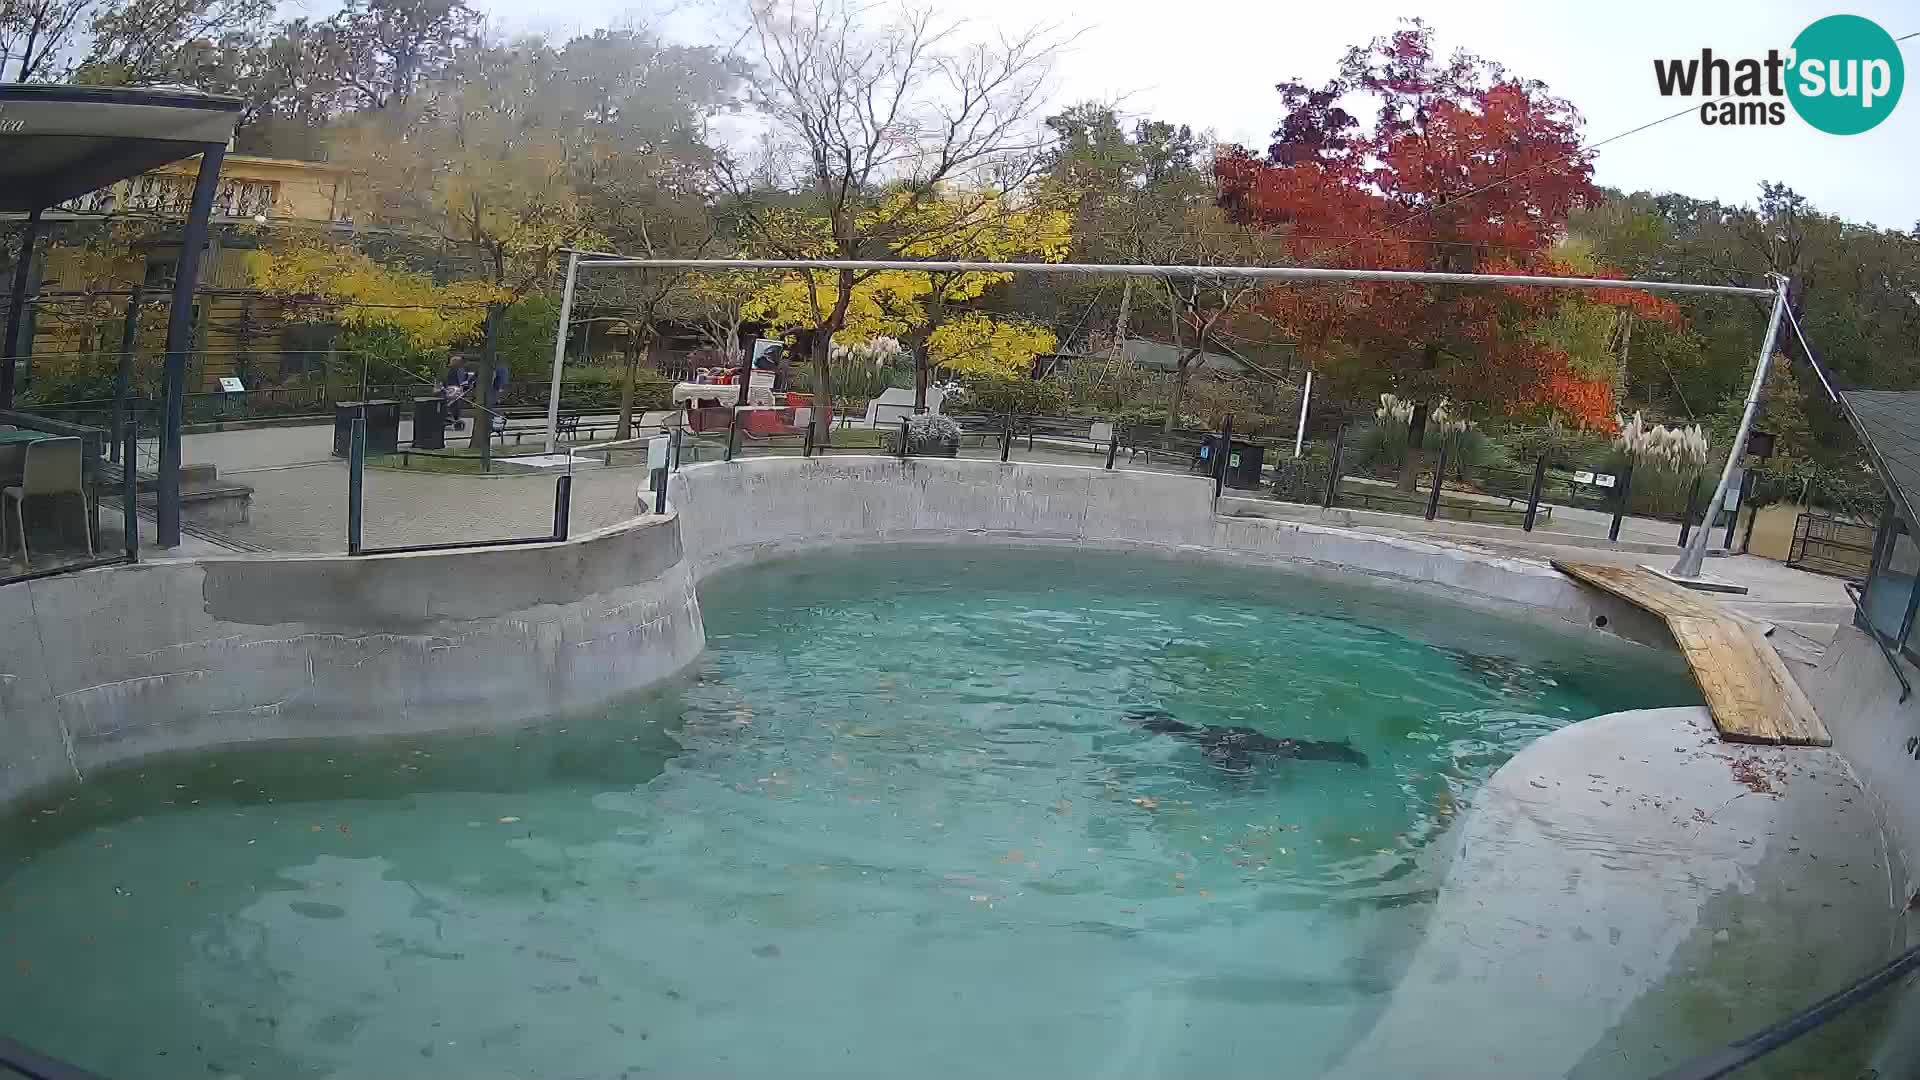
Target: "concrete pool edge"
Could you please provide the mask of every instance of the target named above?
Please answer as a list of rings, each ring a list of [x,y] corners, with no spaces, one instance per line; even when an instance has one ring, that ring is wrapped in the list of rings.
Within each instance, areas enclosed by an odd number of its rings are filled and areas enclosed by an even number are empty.
[[[697,579],[731,568],[829,546],[884,542],[1079,545],[1106,550],[1143,551],[1211,561],[1273,566],[1332,581],[1355,578],[1577,631],[1595,631],[1666,650],[1675,648],[1664,624],[1638,607],[1580,586],[1547,566],[1459,546],[1304,522],[1214,514],[1210,482],[1203,477],[1080,466],[960,459],[837,456],[816,458],[766,457],[689,466],[674,475],[668,492]]]
[[[1897,851],[1850,760],[1832,749],[1722,743],[1704,706],[1615,712],[1575,723],[1534,740],[1489,777],[1454,830],[1455,851],[1422,942],[1378,1021],[1335,1074],[1524,1077],[1575,1075],[1597,1060],[1626,1061],[1638,1075],[1655,1075],[1690,1055],[1750,1034],[1753,1022],[1689,1000],[1688,980],[1711,975],[1713,990],[1739,996],[1767,995],[1760,1014],[1782,1018],[1877,966],[1904,943]],[[1473,1032],[1492,1014],[1536,1036],[1491,1047],[1469,1037],[1436,1041],[1435,1030]],[[1672,1049],[1634,1061],[1632,1055],[1663,1044]],[[1670,976],[1681,989],[1665,993]]]
[[[25,630],[0,641],[0,809],[32,792],[146,755],[261,740],[400,734],[502,726],[594,705],[660,683],[695,660],[706,643],[692,576],[674,520],[641,518],[562,543],[360,557],[318,556],[205,558],[160,561],[34,580],[0,588],[0,621]]]

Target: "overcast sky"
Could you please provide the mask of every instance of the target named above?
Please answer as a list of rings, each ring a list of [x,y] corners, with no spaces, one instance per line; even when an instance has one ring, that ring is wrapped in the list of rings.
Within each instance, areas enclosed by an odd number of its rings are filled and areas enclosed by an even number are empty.
[[[1444,0],[970,0],[938,8],[966,18],[978,29],[1023,27],[1039,21],[1083,32],[1057,69],[1055,100],[1061,104],[1090,99],[1118,101],[1126,111],[1213,130],[1220,139],[1263,148],[1278,115],[1273,83],[1292,75],[1323,82],[1346,47],[1391,30],[1402,15],[1419,14],[1435,27],[1443,50],[1464,46],[1523,76],[1540,79],[1583,111],[1591,144],[1679,110],[1686,102],[1660,97],[1651,70],[1653,58],[1696,56],[1704,45],[1727,57],[1762,56],[1770,46],[1784,50],[1808,22],[1843,11],[1872,18],[1896,37],[1920,30],[1920,4],[1910,0],[1851,0],[1847,7],[1769,0],[1736,3],[1701,0],[1603,0],[1599,2]],[[1869,133],[1851,136],[1822,135],[1790,113],[1785,127],[1710,128],[1690,114],[1600,148],[1595,179],[1606,186],[1751,202],[1763,180],[1784,181],[1825,210],[1886,227],[1912,229],[1920,219],[1920,88],[1920,37],[1903,43],[1911,85],[1891,117]],[[505,27],[565,33],[621,21],[633,10],[632,0],[572,0],[564,9],[536,0],[480,0]],[[691,27],[687,7],[669,25]]]

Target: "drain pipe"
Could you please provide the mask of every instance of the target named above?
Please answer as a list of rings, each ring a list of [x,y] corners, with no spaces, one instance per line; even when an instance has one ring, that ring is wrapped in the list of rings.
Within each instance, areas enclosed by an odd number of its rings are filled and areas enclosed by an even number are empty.
[[[1774,350],[1787,300],[1788,280],[1784,275],[1772,275],[1775,285],[1775,300],[1741,419],[1725,465],[1701,527],[1690,536],[1690,541],[1671,571],[1672,578],[1697,579],[1700,575],[1713,523],[1725,504],[1733,477],[1743,457],[1763,388],[1771,356]]]

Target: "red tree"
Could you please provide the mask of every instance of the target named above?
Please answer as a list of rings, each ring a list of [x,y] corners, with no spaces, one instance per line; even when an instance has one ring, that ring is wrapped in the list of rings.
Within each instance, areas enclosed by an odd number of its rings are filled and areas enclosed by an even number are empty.
[[[1434,55],[1432,30],[1416,19],[1397,32],[1348,51],[1335,79],[1317,88],[1296,80],[1278,84],[1285,110],[1264,159],[1239,147],[1218,156],[1216,168],[1223,206],[1248,225],[1284,226],[1289,253],[1303,265],[1490,273],[1565,273],[1548,255],[1572,208],[1598,197],[1577,111],[1538,82],[1512,77],[1499,65],[1462,51],[1443,61]],[[1610,386],[1579,377],[1561,353],[1525,332],[1565,296],[1539,289],[1444,285],[1355,283],[1341,286],[1288,286],[1270,290],[1262,301],[1265,312],[1296,335],[1303,351],[1318,363],[1358,362],[1396,393],[1417,402],[1413,424],[1416,447],[1429,405],[1443,397],[1468,406],[1503,412],[1537,404],[1557,408],[1592,426],[1611,423]],[[1364,96],[1379,104],[1370,126],[1340,104]],[[1624,290],[1606,299],[1653,311],[1659,306]]]

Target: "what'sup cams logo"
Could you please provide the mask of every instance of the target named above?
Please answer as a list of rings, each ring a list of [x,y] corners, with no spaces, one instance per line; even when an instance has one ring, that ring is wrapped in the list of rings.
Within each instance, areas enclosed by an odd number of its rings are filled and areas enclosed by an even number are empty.
[[[1818,20],[1802,31],[1785,53],[1771,48],[1763,58],[1727,59],[1704,47],[1698,57],[1653,60],[1656,82],[1663,97],[1712,97],[1698,107],[1700,122],[1713,126],[1774,126],[1786,123],[1787,106],[1817,130],[1841,136],[1869,131],[1890,115],[1901,95],[1905,71],[1899,47],[1891,35],[1871,20],[1853,15],[1835,15]]]

